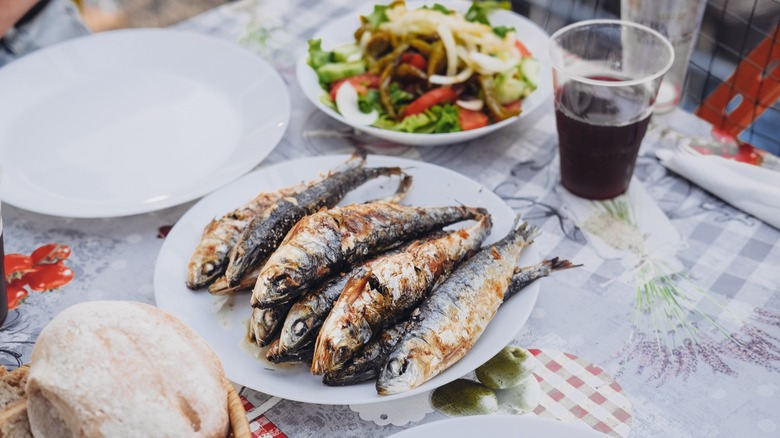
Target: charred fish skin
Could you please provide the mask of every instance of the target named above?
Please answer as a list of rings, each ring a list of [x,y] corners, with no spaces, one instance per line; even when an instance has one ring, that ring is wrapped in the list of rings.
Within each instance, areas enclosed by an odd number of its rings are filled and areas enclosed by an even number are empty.
[[[218,219],[212,220],[206,227],[188,265],[186,284],[188,288],[195,290],[200,289],[210,284],[223,274],[228,264],[229,253],[238,240],[240,235],[252,218],[274,205],[283,197],[292,195],[304,187],[304,184],[292,187],[281,189],[275,192],[265,193],[260,193],[248,203]]]
[[[306,344],[310,344],[313,353],[314,341],[319,329],[336,300],[341,293],[351,274],[338,275],[316,289],[308,291],[301,296],[292,306],[282,326],[279,346],[280,354],[295,352]]]
[[[271,192],[261,192],[244,205],[230,212],[218,219],[212,220],[205,228],[188,265],[186,284],[190,289],[196,290],[214,283],[225,271],[228,265],[230,253],[251,220],[258,215],[263,214],[285,197],[293,196],[308,186],[316,183],[316,179],[311,181],[284,188]],[[362,166],[365,162],[365,154],[352,154],[347,161],[331,171],[328,175]],[[225,293],[231,292],[221,285],[218,289]]]
[[[439,207],[411,207],[389,202],[378,201],[364,204],[353,204],[321,211],[304,218],[296,224],[279,247],[268,259],[253,290],[252,305],[262,307],[271,306],[294,299],[329,275],[374,254],[397,246],[403,242],[456,222],[480,218],[488,213],[483,209],[459,206]]]
[[[277,336],[281,328],[281,323],[285,318],[292,303],[286,303],[270,308],[254,308],[249,324],[249,340],[260,347],[270,344]]]
[[[400,341],[404,333],[410,330],[415,317],[413,316],[383,331],[378,337],[371,341],[352,358],[345,367],[323,373],[323,383],[330,386],[341,386],[354,384],[377,378],[382,367],[389,355]],[[581,266],[572,264],[569,260],[562,260],[555,258],[546,260],[535,265],[519,268],[512,277],[512,281],[504,296],[504,302],[537,280],[547,276],[553,272]]]
[[[300,219],[321,209],[335,206],[350,191],[369,180],[383,176],[404,175],[399,167],[365,168],[361,167],[336,173],[308,187],[292,196],[283,198],[270,210],[268,215],[254,217],[240,236],[229,256],[229,263],[226,270],[229,285],[234,286],[240,283],[242,277],[254,266],[260,263],[275,250],[287,233]],[[405,185],[407,180],[405,177],[400,183]]]
[[[376,379],[385,360],[400,341],[404,333],[411,328],[412,320],[407,319],[385,330],[377,337],[366,345],[349,362],[346,366],[330,371],[323,372],[322,382],[329,386],[342,386],[355,384],[369,380]]]
[[[270,346],[266,354],[266,359],[273,363],[300,362],[310,364],[313,356],[314,344],[310,343],[303,346],[295,352],[283,352],[279,350],[280,341],[277,338]]]
[[[493,227],[490,216],[486,215],[472,226],[443,234],[439,237],[415,242],[404,251],[373,264],[350,279],[321,328],[316,341],[312,372],[318,374],[340,368],[361,348],[383,329],[397,321],[418,305],[438,280],[449,274],[455,266],[476,252]]]
[[[378,393],[382,395],[399,393],[419,386],[462,358],[479,338],[499,307],[509,286],[518,259],[522,251],[531,241],[538,231],[534,226],[525,223],[500,241],[482,250],[461,265],[438,287],[431,293],[421,305],[412,326],[390,355],[381,370],[376,385]]]
[[[293,305],[281,329],[279,349],[281,353],[293,352],[299,349],[302,345],[311,343],[312,351],[319,329],[346,285],[348,280],[363,269],[378,261],[404,250],[410,244],[406,243],[395,249],[382,253],[347,272],[337,274],[321,285],[304,293]]]
[[[338,222],[331,216],[323,212],[318,212],[303,219],[296,224],[279,247],[269,258],[262,270],[253,289],[251,304],[255,307],[271,307],[292,299],[334,272],[342,265],[342,257],[339,251],[341,236]],[[274,291],[276,296],[267,296],[262,293],[266,291]]]

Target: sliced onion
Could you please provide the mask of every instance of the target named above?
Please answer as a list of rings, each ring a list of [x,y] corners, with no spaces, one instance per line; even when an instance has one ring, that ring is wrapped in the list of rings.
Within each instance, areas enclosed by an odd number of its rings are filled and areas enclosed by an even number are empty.
[[[478,52],[471,52],[470,57],[472,61],[476,66],[478,71],[482,73],[499,73],[508,70],[517,65],[517,60],[504,60]]]
[[[445,50],[447,57],[447,65],[446,76],[454,76],[457,71],[457,52],[455,39],[449,27],[443,24],[439,24],[437,27],[437,31],[445,48]]]
[[[457,100],[456,105],[465,109],[473,111],[481,111],[484,105],[484,101],[480,99],[472,99],[470,100]]]
[[[429,82],[433,84],[444,85],[451,85],[464,82],[470,78],[473,75],[474,71],[471,67],[468,66],[461,71],[461,72],[454,76],[433,75],[429,76]]]
[[[372,35],[370,31],[365,31],[361,36],[360,40],[359,41],[359,46],[361,50],[361,52],[364,52],[368,44],[372,37]]]
[[[339,88],[336,94],[336,105],[341,115],[350,123],[361,126],[373,124],[378,118],[378,113],[375,109],[370,113],[365,113],[361,112],[358,103],[358,96],[357,92],[350,82],[345,81]]]

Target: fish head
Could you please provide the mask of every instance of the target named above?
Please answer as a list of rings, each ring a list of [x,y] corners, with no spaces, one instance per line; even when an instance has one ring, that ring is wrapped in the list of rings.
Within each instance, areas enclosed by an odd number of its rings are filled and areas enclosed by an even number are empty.
[[[282,264],[277,266],[272,266],[262,272],[255,285],[254,291],[254,295],[261,306],[267,306],[276,305],[287,301],[292,298],[290,292],[296,290],[302,281],[300,271],[295,269],[289,269]]]
[[[346,362],[350,360],[358,350],[366,344],[371,339],[372,329],[363,318],[348,319],[344,324],[340,324],[338,329],[328,331],[321,339],[321,347],[317,353],[316,359],[324,372],[332,371],[342,368]]]
[[[288,325],[286,322],[280,334],[280,343],[286,348],[295,349],[307,342],[311,341],[314,336],[318,333],[314,328],[317,319],[311,311],[308,315],[301,312],[296,312],[295,305],[287,317],[292,319],[292,323]]]
[[[388,357],[387,361],[381,369],[376,384],[377,392],[381,395],[387,395],[394,394],[410,390],[420,385],[425,382],[430,374],[428,364],[422,357],[415,355],[413,349],[407,348],[408,344],[396,350]]]
[[[187,286],[193,289],[198,289],[206,286],[213,280],[220,276],[224,270],[225,264],[213,260],[199,261],[192,261],[188,270],[188,274],[186,282]]]

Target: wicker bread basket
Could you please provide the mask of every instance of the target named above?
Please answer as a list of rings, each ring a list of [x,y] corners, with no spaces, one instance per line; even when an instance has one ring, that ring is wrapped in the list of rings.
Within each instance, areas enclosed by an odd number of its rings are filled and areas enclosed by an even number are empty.
[[[228,410],[230,422],[230,437],[239,438],[251,438],[252,436],[249,426],[247,415],[239,396],[235,390],[231,382],[226,379],[224,380],[228,396]]]

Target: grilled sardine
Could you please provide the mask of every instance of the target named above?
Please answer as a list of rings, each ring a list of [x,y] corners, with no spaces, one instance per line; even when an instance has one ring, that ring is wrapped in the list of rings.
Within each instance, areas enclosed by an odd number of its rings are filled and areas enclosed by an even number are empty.
[[[270,307],[297,297],[332,274],[371,255],[396,246],[402,242],[455,222],[479,218],[486,214],[486,210],[459,206],[449,207],[411,207],[389,202],[373,202],[362,204],[354,204],[321,211],[303,218],[290,231],[274,253],[270,256],[262,270],[253,291],[252,305],[256,307]]]
[[[200,240],[191,257],[188,267],[186,282],[187,287],[195,290],[202,288],[212,283],[225,272],[228,262],[230,252],[247,226],[254,217],[267,211],[283,198],[295,195],[319,180],[313,180],[308,182],[270,192],[262,192],[244,205],[221,217],[213,220],[205,227]],[[365,155],[353,155],[350,159],[332,171],[329,175],[362,166],[365,161]]]
[[[354,384],[369,380],[376,379],[387,358],[402,338],[404,333],[411,329],[414,318],[414,312],[412,318],[402,320],[384,331],[377,337],[371,341],[352,358],[346,366],[323,374],[323,383],[330,386],[340,386]],[[561,261],[557,257],[528,267],[519,268],[513,276],[512,281],[504,296],[504,302],[538,279],[547,276],[553,272],[579,266],[571,264],[568,260]]]
[[[416,242],[403,251],[391,257],[387,257],[363,269],[349,280],[319,332],[315,346],[312,373],[317,374],[338,369],[379,332],[403,317],[418,305],[436,282],[445,277],[462,261],[474,254],[491,231],[492,223],[489,216],[485,216],[472,226],[447,233],[437,238]]]
[[[257,265],[261,263],[274,251],[290,229],[303,217],[316,212],[323,208],[334,207],[349,192],[369,180],[382,176],[404,175],[399,167],[390,167],[368,168],[360,167],[335,173],[291,196],[283,197],[272,207],[266,210],[267,214],[255,216],[242,232],[229,255],[229,263],[226,270],[226,275],[229,286],[233,287],[239,284],[242,278]],[[409,179],[403,178],[400,185],[409,185]]]
[[[390,355],[381,370],[376,385],[379,394],[392,394],[415,388],[438,374],[463,357],[482,334],[502,302],[511,281],[519,256],[537,232],[535,227],[525,223],[500,241],[483,249],[456,269],[441,285],[434,289],[421,305],[411,327]]]

